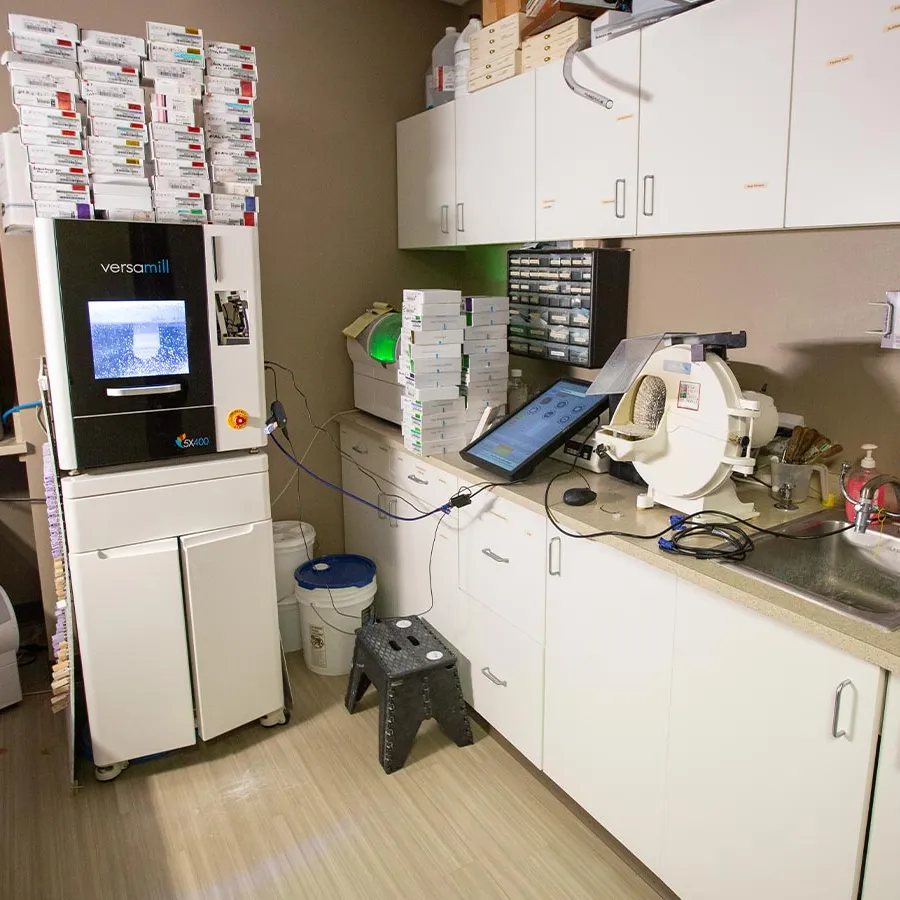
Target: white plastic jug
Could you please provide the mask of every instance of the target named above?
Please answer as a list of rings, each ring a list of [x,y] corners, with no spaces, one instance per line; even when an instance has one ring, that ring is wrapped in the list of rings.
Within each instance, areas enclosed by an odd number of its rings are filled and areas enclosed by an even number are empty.
[[[446,28],[445,35],[435,46],[432,55],[432,65],[434,76],[434,85],[435,105],[439,106],[454,99],[455,77],[455,46],[460,34],[453,26]]]

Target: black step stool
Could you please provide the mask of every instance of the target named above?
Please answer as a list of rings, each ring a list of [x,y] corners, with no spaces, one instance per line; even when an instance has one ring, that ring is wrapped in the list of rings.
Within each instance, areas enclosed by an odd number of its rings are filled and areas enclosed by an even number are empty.
[[[348,711],[352,714],[370,684],[374,684],[380,695],[379,731],[379,760],[386,773],[391,774],[404,765],[422,721],[434,717],[446,734],[459,746],[472,745],[473,738],[459,677],[456,657],[437,632],[417,616],[367,623],[357,631],[353,660],[345,701]]]

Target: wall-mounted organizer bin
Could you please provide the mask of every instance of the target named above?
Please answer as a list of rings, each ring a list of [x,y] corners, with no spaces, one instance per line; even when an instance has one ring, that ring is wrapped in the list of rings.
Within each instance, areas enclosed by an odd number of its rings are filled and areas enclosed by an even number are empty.
[[[626,333],[630,264],[630,251],[617,249],[539,250],[508,250],[508,290],[510,301],[509,349],[511,353],[589,368],[600,368]]]

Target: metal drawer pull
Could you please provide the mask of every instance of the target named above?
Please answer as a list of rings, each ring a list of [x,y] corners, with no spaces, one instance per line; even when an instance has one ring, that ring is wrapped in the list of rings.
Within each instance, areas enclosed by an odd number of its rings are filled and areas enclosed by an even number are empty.
[[[419,478],[415,475],[411,474],[407,476],[409,481],[410,480],[417,484],[422,485],[428,485],[430,482],[426,479]]]
[[[458,232],[465,232],[464,221],[464,203],[461,202],[456,204],[456,227]]]
[[[449,234],[449,205],[441,205],[441,232],[444,234]]]
[[[389,520],[389,527],[396,529],[400,526],[397,518],[398,512],[398,501],[394,499],[390,501],[390,505],[388,508],[392,516]]]
[[[841,706],[842,696],[844,689],[852,684],[851,679],[846,679],[839,684],[835,692],[834,707],[832,727],[832,736],[836,739],[847,737],[847,733],[845,729],[838,730]]]
[[[552,576],[560,576],[561,572],[561,538],[555,537],[550,540],[548,558],[548,574]],[[556,559],[556,566],[554,569],[554,556]],[[554,554],[554,547],[556,551]]]
[[[367,455],[368,453],[367,448],[358,446],[359,445],[353,445],[352,450],[356,453],[360,455]]]
[[[507,564],[511,561],[508,558],[504,558],[496,554],[488,548],[483,548],[482,553],[489,558],[498,563]]]
[[[483,667],[480,672],[493,683],[498,686],[507,687],[507,681],[499,679],[490,671],[489,667]]]
[[[133,387],[111,388],[107,388],[106,392],[107,396],[114,397],[122,397],[145,396],[168,394],[179,393],[183,387],[179,384],[168,384],[166,385],[138,386]]]
[[[642,211],[644,216],[653,216],[655,204],[655,176],[651,175],[646,175],[643,179],[644,196],[643,199],[643,209]],[[649,198],[649,210],[648,207],[648,196]]]
[[[625,195],[626,179],[617,179],[615,183],[615,214],[616,218],[624,219],[626,217],[625,202]],[[619,211],[621,207],[621,214]]]

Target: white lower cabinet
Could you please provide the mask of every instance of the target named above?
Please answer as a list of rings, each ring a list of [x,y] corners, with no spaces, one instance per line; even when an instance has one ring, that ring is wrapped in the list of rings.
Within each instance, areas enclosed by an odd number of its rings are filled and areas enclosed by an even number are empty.
[[[665,765],[675,619],[675,576],[634,560],[620,552],[590,540],[556,537],[549,539],[549,576],[547,580],[547,609],[544,768],[549,776],[651,869],[658,869],[662,846]]]
[[[668,749],[663,855],[658,874],[684,900],[806,900],[848,900],[856,897],[868,811],[872,771],[883,700],[883,670],[680,579],[678,585]]]
[[[892,674],[888,682],[879,758],[875,776],[870,830],[861,900],[896,900],[900,894],[900,806],[900,675]]]
[[[465,692],[471,692],[471,704],[496,730],[539,769],[542,765],[544,647],[477,601],[470,600],[469,628],[459,650],[467,659],[467,671],[462,672],[466,681]]]

